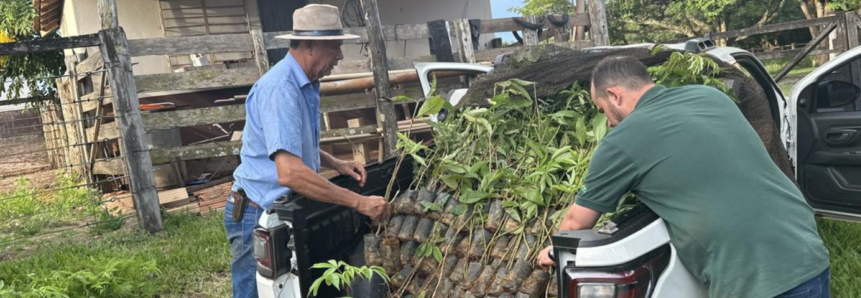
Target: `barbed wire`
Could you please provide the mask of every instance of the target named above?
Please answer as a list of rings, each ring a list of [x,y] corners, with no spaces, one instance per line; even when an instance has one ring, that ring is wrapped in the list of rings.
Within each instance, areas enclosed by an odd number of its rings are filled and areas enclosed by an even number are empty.
[[[80,147],[95,144],[97,143],[110,141],[111,139],[106,138],[101,140],[95,140],[90,142],[86,142],[64,146],[54,147],[50,148],[46,148],[39,150],[30,150],[25,152],[13,153],[15,154],[0,155],[0,159],[4,159],[6,158],[37,153],[42,152],[47,152],[61,149],[70,148]]]

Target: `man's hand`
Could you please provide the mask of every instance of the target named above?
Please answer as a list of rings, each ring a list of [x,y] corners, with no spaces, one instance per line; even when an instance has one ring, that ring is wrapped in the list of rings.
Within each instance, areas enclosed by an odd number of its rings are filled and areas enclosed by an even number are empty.
[[[356,210],[361,213],[369,217],[373,220],[380,220],[388,217],[390,210],[390,206],[387,201],[383,197],[379,196],[366,196],[360,198],[357,205]]]
[[[539,252],[538,257],[538,261],[539,265],[546,268],[551,266],[555,266],[556,264],[554,260],[549,257],[549,253],[553,248],[552,246],[548,246]]]
[[[355,180],[359,181],[359,186],[362,187],[364,186],[366,181],[367,175],[366,171],[364,167],[361,163],[355,161],[335,160],[334,163],[335,169],[339,174],[346,175],[353,177]]]

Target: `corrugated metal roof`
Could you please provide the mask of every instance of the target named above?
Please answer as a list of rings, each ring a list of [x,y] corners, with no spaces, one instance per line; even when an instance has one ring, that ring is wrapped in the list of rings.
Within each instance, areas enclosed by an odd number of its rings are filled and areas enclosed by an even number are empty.
[[[34,29],[39,32],[41,36],[46,36],[54,33],[59,29],[63,10],[64,0],[33,0],[34,7],[39,15],[34,20]]]

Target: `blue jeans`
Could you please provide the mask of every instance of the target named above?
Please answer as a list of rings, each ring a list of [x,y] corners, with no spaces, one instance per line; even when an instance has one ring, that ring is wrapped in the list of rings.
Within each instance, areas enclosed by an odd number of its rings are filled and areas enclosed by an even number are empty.
[[[225,212],[224,223],[228,240],[231,245],[231,253],[232,257],[231,266],[231,270],[233,298],[254,298],[258,297],[256,281],[256,261],[253,256],[253,248],[252,235],[257,223],[264,210],[250,206],[246,207],[243,218],[240,222],[234,222],[232,216],[234,204],[229,201],[225,207]]]
[[[775,297],[776,298],[830,298],[830,290],[829,286],[830,282],[830,270],[827,269],[819,275],[786,292]]]

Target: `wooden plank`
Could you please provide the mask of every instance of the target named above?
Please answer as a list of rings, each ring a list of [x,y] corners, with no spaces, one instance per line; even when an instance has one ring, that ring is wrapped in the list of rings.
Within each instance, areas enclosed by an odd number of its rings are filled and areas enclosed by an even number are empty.
[[[365,24],[369,42],[372,70],[377,88],[374,89],[377,100],[378,121],[383,129],[383,135],[384,145],[382,149],[386,158],[391,157],[396,155],[397,131],[397,117],[395,112],[394,105],[390,100],[392,95],[388,72],[389,68],[388,61],[386,54],[386,45],[381,27],[381,23],[376,0],[360,0],[364,12]]]
[[[114,159],[106,160],[95,161],[93,168],[93,173],[99,175],[126,175],[125,165],[123,159],[119,158]]]
[[[520,31],[524,29],[521,25],[516,22],[513,18],[504,18],[502,19],[497,19],[481,20],[479,33],[484,34],[502,32]],[[590,26],[590,18],[588,14],[582,13],[575,13],[573,14],[569,14],[569,20],[565,27],[584,26]],[[544,22],[543,29],[555,28],[555,25],[548,21]],[[558,20],[562,20],[563,14],[557,14],[553,16]]]
[[[190,160],[206,158],[222,157],[239,155],[242,145],[241,141],[232,142],[230,141],[225,141],[173,148],[153,148],[149,151],[152,158],[152,164],[162,164],[169,163],[173,157],[178,157],[182,160]],[[321,138],[334,139],[347,139],[351,136],[358,136],[370,134],[376,134],[378,129],[376,125],[367,125],[354,128],[335,129],[321,132]]]
[[[608,25],[605,6],[603,0],[591,0],[588,6],[590,21],[589,37],[593,42],[595,46],[608,46],[610,45]]]
[[[4,43],[0,44],[0,56],[24,53],[41,52],[60,51],[66,49],[89,47],[94,46],[98,46],[100,42],[98,34],[91,34],[87,35],[83,35],[63,38],[39,39],[35,40],[11,43]]]
[[[370,159],[370,155],[369,157],[370,150],[366,150],[364,142],[359,142],[353,145],[353,160],[358,162],[362,164],[367,164]],[[367,124],[364,118],[356,118],[348,120],[348,127],[353,128],[358,128]]]
[[[782,23],[765,25],[716,33],[711,34],[711,39],[725,39],[735,37],[746,36],[769,33],[784,31],[795,29],[805,28],[824,25],[837,21],[839,19],[833,15],[829,17],[826,17],[808,20],[802,20]]]
[[[194,214],[199,214],[200,212],[200,207],[198,202],[192,202],[187,204],[167,209],[166,211],[169,213],[179,213],[188,212]]]
[[[104,97],[102,101],[102,105],[112,104],[112,91],[106,86],[105,92],[103,96],[99,96],[98,92],[93,92],[82,96],[81,99],[82,103],[82,107],[85,112],[91,111],[97,108],[99,104],[99,98]]]
[[[848,49],[851,49],[859,46],[861,43],[859,43],[859,20],[857,12],[850,12],[846,14],[846,20],[847,24],[846,28]]]
[[[132,70],[131,59],[128,52],[128,44],[126,36],[122,28],[101,30],[99,34],[102,54],[109,74],[111,88],[114,92],[114,110],[122,138],[121,144],[129,172],[129,179],[139,221],[145,230],[152,234],[163,230],[162,218],[159,206],[153,167],[146,143],[144,128],[140,114],[138,92]]]
[[[76,67],[77,73],[82,74],[89,74],[103,68],[104,64],[103,58],[101,57],[101,53],[97,51],[93,51],[93,53],[86,59],[80,63]]]
[[[262,30],[256,29],[251,31],[251,35],[254,48],[254,55],[257,68],[258,68],[259,76],[263,76],[270,68],[270,64],[265,46],[265,41],[262,34]]]
[[[250,86],[254,84],[259,77],[259,73],[257,69],[253,68],[239,68],[237,69],[210,70],[176,73],[159,74],[136,76],[135,81],[139,92],[190,90],[209,88],[220,88],[246,86]]]
[[[245,104],[233,105],[193,109],[170,111],[150,113],[144,114],[142,121],[147,131],[173,128],[178,127],[186,127],[216,123],[224,123],[245,120]]]
[[[129,40],[129,51],[132,56],[161,55],[184,55],[200,53],[217,53],[240,52],[249,52],[253,50],[252,43],[253,43],[251,35],[246,33],[239,34],[228,34],[173,37]]]
[[[832,31],[836,29],[838,23],[834,22],[827,27],[817,36],[804,47],[801,52],[798,53],[774,78],[775,82],[779,82],[782,78],[788,74],[790,70],[796,66],[800,61],[812,51],[812,49],[822,42]]]
[[[160,205],[166,208],[170,208],[179,206],[187,204],[193,200],[188,194],[187,188],[177,188],[158,192],[159,200]]]
[[[795,49],[793,50],[775,51],[758,53],[754,53],[758,59],[763,60],[771,59],[780,58],[792,57],[803,50],[801,49]],[[810,52],[809,55],[817,55],[837,53],[840,53],[844,51],[837,49],[832,50],[815,50]]]
[[[99,133],[96,137],[95,131],[95,127],[89,128],[87,129],[87,133],[88,139],[96,141],[96,142],[120,138],[119,128],[118,130],[117,122],[112,122],[108,123],[105,123],[100,126]]]

